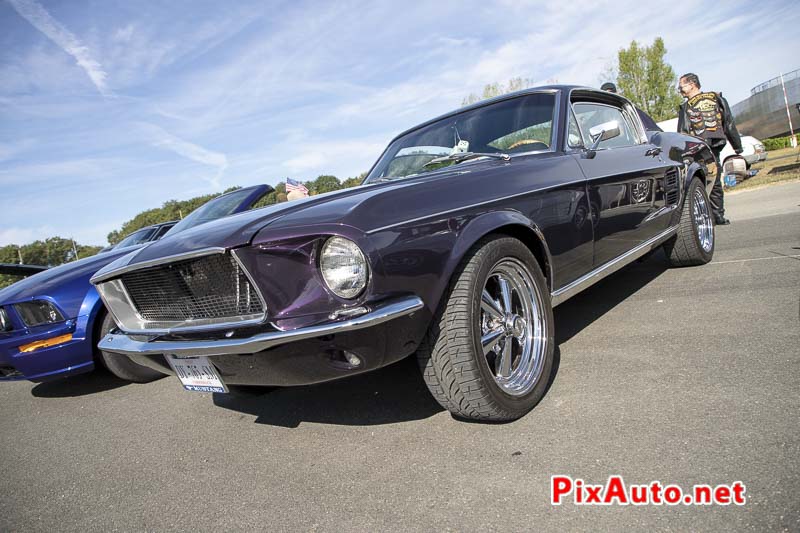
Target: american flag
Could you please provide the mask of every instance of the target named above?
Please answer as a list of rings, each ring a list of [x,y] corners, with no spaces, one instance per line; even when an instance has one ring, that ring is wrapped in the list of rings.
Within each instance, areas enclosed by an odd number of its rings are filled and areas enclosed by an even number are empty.
[[[301,183],[290,178],[286,178],[286,190],[287,194],[294,191],[301,193],[304,196],[308,196],[308,189]]]

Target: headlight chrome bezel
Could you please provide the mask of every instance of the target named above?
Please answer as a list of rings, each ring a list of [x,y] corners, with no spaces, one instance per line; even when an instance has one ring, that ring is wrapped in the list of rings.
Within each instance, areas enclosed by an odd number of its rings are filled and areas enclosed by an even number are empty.
[[[321,247],[319,258],[319,271],[325,285],[333,294],[342,299],[353,300],[363,294],[369,282],[370,276],[369,262],[363,250],[352,240],[339,236],[330,236]],[[354,272],[349,276],[340,272],[336,275],[335,270],[345,271],[349,268],[354,269],[360,268],[361,272]],[[339,265],[331,264],[332,261],[337,261],[337,257],[339,261],[344,260],[345,264]],[[347,265],[347,258],[351,259],[351,263]]]

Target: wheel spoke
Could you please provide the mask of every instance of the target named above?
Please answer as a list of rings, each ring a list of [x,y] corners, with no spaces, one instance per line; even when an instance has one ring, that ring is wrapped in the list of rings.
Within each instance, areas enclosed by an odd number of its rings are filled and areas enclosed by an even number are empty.
[[[507,377],[511,375],[512,355],[512,346],[513,342],[511,336],[508,336],[505,340],[502,352],[499,356],[499,360],[496,364],[496,375],[499,377]]]
[[[508,280],[502,276],[498,276],[498,283],[500,287],[501,291],[503,309],[505,314],[509,314],[513,312],[512,305],[511,288]]]
[[[486,355],[492,351],[493,347],[498,340],[504,335],[504,331],[501,327],[500,329],[492,330],[487,333],[481,337],[481,342],[483,350],[484,355]]]
[[[496,300],[494,300],[485,288],[482,293],[481,305],[481,309],[485,312],[492,318],[502,320],[504,317],[503,309],[500,306]]]

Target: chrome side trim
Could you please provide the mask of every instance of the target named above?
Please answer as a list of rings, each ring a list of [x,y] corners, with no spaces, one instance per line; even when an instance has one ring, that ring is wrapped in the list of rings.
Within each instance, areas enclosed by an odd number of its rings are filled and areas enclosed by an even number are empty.
[[[99,349],[110,352],[130,355],[143,354],[172,354],[180,357],[209,356],[231,354],[247,354],[256,353],[271,347],[297,341],[367,328],[414,313],[424,306],[423,302],[419,297],[413,296],[392,301],[364,315],[340,322],[333,322],[310,327],[286,331],[267,332],[242,339],[223,339],[204,341],[140,341],[123,334],[108,334],[99,343]]]
[[[677,233],[677,227],[672,227],[658,235],[599,267],[578,279],[552,293],[551,300],[553,307],[560,304],[587,288],[634,261],[652,250]]]
[[[119,276],[126,273],[166,263],[195,258],[208,255],[225,253],[225,248],[219,247],[211,247],[204,249],[162,257],[126,266],[106,273],[100,276],[92,277],[90,281],[95,285],[99,283]]]
[[[643,220],[643,224],[649,222],[661,216],[671,212],[677,209],[678,205],[674,204],[675,205],[668,205],[660,208],[649,215]]]

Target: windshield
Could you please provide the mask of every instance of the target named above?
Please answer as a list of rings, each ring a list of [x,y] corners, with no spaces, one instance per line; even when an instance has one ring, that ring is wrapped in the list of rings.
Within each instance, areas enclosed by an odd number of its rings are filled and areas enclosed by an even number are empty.
[[[112,248],[116,249],[121,249],[150,241],[157,228],[150,227],[148,228],[144,228],[129,235],[123,239]]]
[[[234,213],[240,208],[242,203],[249,195],[253,194],[253,188],[249,187],[228,193],[218,197],[206,203],[192,212],[180,221],[167,232],[165,236],[174,234],[213,220],[227,216]]]
[[[462,158],[452,158],[446,161],[430,163],[434,159],[467,152],[475,154],[511,154],[546,150],[550,149],[556,95],[552,93],[536,93],[506,100],[454,115],[425,126],[397,139],[390,145],[364,183],[381,180],[399,178],[430,171],[466,160]]]

